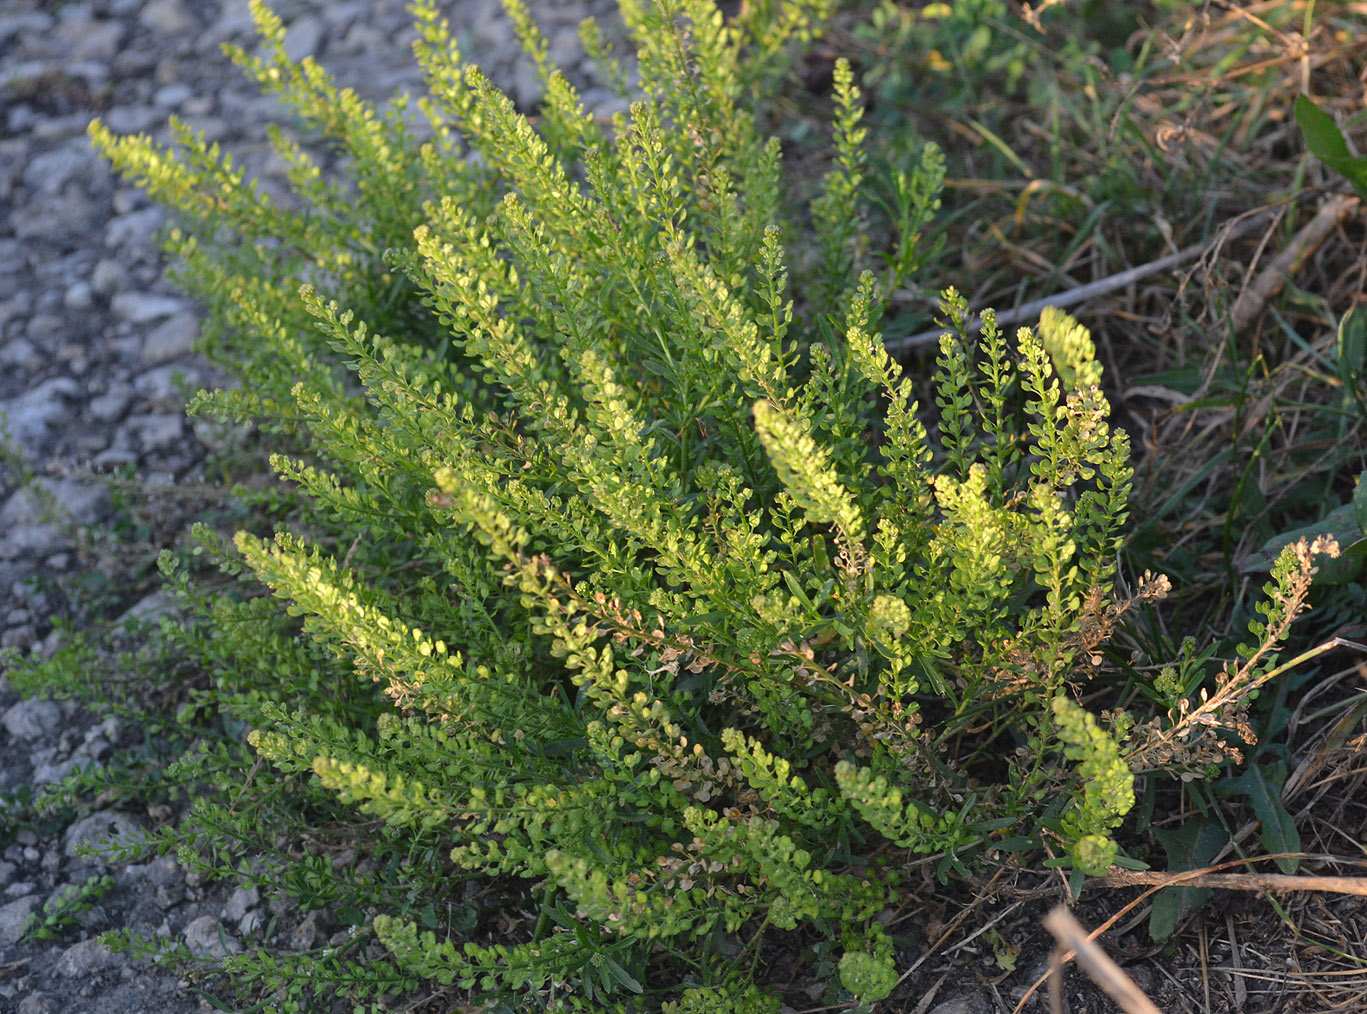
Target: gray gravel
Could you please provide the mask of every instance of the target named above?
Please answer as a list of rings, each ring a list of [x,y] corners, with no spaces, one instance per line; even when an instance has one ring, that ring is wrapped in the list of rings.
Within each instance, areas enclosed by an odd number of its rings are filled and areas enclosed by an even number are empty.
[[[283,189],[283,167],[264,143],[266,123],[279,117],[275,100],[261,97],[219,51],[222,42],[254,43],[247,0],[0,0],[0,410],[9,422],[10,454],[0,456],[0,646],[42,656],[54,646],[50,614],[97,562],[101,526],[113,521],[112,477],[170,491],[194,491],[201,483],[206,450],[181,411],[185,391],[215,378],[193,352],[201,311],[170,283],[156,243],[164,212],[112,174],[86,141],[85,128],[95,114],[117,132],[146,132],[165,140],[167,116],[175,114],[219,142],[270,189]],[[139,865],[103,865],[75,855],[77,844],[137,837],[158,817],[145,809],[88,812],[65,828],[24,831],[0,853],[0,1012],[174,1013],[212,1009],[175,973],[112,954],[94,939],[104,929],[125,924],[211,954],[261,941],[273,916],[275,945],[305,950],[326,940],[331,928],[318,915],[268,909],[257,891],[200,882],[170,858]],[[314,55],[346,85],[375,100],[421,83],[407,46],[414,35],[402,0],[281,0],[275,7],[290,27],[285,45],[294,56]],[[43,787],[137,739],[139,730],[118,719],[89,714],[69,701],[21,700],[0,675],[0,791]],[[454,0],[443,5],[466,51],[525,108],[536,102],[537,82],[496,0]],[[554,57],[567,66],[591,106],[604,110],[616,102],[581,64],[576,27],[585,14],[614,12],[611,0],[532,0]],[[31,916],[52,899],[104,873],[114,876],[115,888],[52,941],[20,941]],[[141,588],[104,590],[145,616],[166,608],[149,581]]]

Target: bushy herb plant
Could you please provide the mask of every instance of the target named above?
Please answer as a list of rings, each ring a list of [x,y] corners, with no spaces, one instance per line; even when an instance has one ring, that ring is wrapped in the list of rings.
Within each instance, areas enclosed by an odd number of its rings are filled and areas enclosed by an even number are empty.
[[[760,136],[746,98],[820,22],[826,2],[762,5],[730,24],[705,0],[623,0],[623,16],[638,48],[640,98],[608,124],[585,111],[518,2],[508,4],[546,85],[535,126],[457,52],[432,0],[413,3],[429,95],[377,110],[337,87],[317,63],[286,59],[281,21],[254,5],[263,45],[237,61],[306,125],[349,155],[349,179],[326,179],[302,143],[274,134],[301,201],[278,205],[201,136],[176,123],[174,150],[92,125],[92,139],[117,167],[182,216],[168,240],[186,284],[211,310],[206,345],[243,383],[199,398],[193,410],[258,426],[283,449],[273,467],[307,495],[274,537],[239,533],[234,552],[204,529],[201,547],[233,580],[210,588],[170,556],[164,570],[199,619],[166,630],[210,677],[185,709],[187,722],[218,713],[226,730],[167,773],[201,794],[184,823],[149,846],[332,910],[353,928],[310,956],[253,949],[225,960],[238,982],[276,991],[296,1010],[314,986],[363,1000],[436,983],[527,1009],[776,1010],[753,976],[761,945],[783,934],[833,950],[843,997],[869,1003],[895,987],[894,944],[880,917],[903,897],[906,861],[931,856],[941,878],[1013,852],[1048,850],[1078,875],[1102,872],[1119,857],[1114,834],[1134,801],[1132,768],[1212,763],[1275,642],[1302,604],[1311,555],[1294,546],[1274,573],[1274,608],[1217,700],[1191,709],[1175,671],[1163,673],[1144,714],[1088,710],[1081,691],[1106,685],[1101,648],[1120,614],[1167,588],[1159,577],[1120,593],[1115,566],[1131,477],[1125,435],[1112,429],[1089,334],[1063,313],[1047,313],[1034,330],[969,329],[964,299],[949,290],[930,406],[882,347],[878,328],[886,294],[917,265],[919,237],[935,212],[944,163],[933,146],[899,179],[900,239],[875,274],[860,225],[864,198],[860,93],[845,63],[835,71],[834,164],[810,209],[788,200],[778,144]]]

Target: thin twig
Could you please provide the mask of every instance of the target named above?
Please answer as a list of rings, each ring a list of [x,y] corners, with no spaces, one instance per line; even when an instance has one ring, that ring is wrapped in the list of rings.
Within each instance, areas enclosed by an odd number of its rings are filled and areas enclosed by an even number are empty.
[[[1242,333],[1256,318],[1267,304],[1296,273],[1305,259],[1316,250],[1339,224],[1357,209],[1361,200],[1355,195],[1335,194],[1320,207],[1313,218],[1299,230],[1288,244],[1266,268],[1262,270],[1240,294],[1231,313],[1231,325],[1234,334]]]
[[[1271,216],[1275,209],[1266,209],[1261,212],[1227,223],[1213,242],[1196,243],[1156,260],[1051,296],[1031,301],[1016,308],[999,312],[996,317],[999,327],[1034,319],[1043,308],[1051,306],[1063,309],[1126,287],[1139,280],[1194,259],[1212,247],[1248,231]],[[889,354],[895,357],[915,349],[936,344],[947,329],[942,327],[911,335],[886,339],[884,345]],[[975,317],[967,324],[970,329],[979,327],[982,319]]]
[[[1159,1010],[1120,967],[1111,959],[1064,906],[1059,906],[1043,918],[1043,925],[1057,939],[1060,950],[1072,952],[1079,967],[1128,1014],[1162,1014]],[[1061,972],[1061,963],[1067,959],[1065,954],[1057,957]]]
[[[1315,892],[1367,897],[1367,878],[1357,877],[1247,873],[1212,873],[1200,871],[1182,871],[1171,873],[1148,871],[1134,871],[1114,868],[1096,882],[1107,887],[1158,886],[1203,887],[1250,891]]]

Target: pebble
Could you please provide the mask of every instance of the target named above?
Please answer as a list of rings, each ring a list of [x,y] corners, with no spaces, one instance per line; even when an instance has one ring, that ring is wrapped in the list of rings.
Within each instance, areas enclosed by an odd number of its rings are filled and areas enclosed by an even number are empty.
[[[97,938],[91,938],[68,947],[57,961],[55,969],[58,975],[70,978],[92,976],[116,965],[120,962],[118,956],[101,944]]]
[[[123,292],[115,296],[111,302],[111,308],[115,315],[134,324],[145,323],[162,319],[184,311],[187,307],[186,301],[180,298],[145,292]]]
[[[0,906],[0,945],[10,945],[16,943],[25,931],[30,916],[38,904],[39,899],[32,894]]]
[[[199,333],[199,321],[194,313],[186,311],[173,315],[147,334],[143,344],[142,357],[146,363],[157,365],[177,360],[189,354]]]
[[[28,741],[40,739],[49,733],[56,727],[61,718],[61,711],[55,703],[45,700],[23,700],[8,708],[0,717],[0,722],[11,737]]]
[[[221,957],[240,952],[242,946],[232,935],[228,933],[220,922],[211,916],[205,915],[192,920],[182,931],[182,939],[191,952],[199,956],[212,957]]]
[[[142,7],[138,17],[140,23],[159,32],[174,35],[193,30],[198,27],[195,17],[183,0],[149,0]]]
[[[116,811],[100,811],[84,818],[69,827],[63,837],[63,853],[69,857],[74,857],[78,849],[88,846],[98,851],[111,846],[133,843],[145,838],[146,833],[141,823],[129,815]]]

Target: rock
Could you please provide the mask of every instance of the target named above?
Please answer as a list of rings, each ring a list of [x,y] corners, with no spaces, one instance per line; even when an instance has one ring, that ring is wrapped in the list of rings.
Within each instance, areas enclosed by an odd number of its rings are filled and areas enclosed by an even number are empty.
[[[55,967],[56,974],[69,978],[92,976],[119,963],[119,957],[101,944],[97,938],[91,938],[68,947],[57,961]]]
[[[33,483],[47,491],[59,512],[65,517],[84,524],[92,524],[102,519],[108,512],[110,505],[110,495],[104,483],[67,478],[56,480],[41,478]]]
[[[990,1014],[995,1007],[991,1000],[982,991],[963,995],[943,1002],[931,1009],[930,1014]]]
[[[193,89],[183,82],[174,82],[158,89],[153,96],[153,104],[164,109],[176,109],[193,97]]]
[[[55,480],[43,477],[13,494],[0,510],[0,531],[6,544],[22,547],[31,554],[45,554],[55,551],[69,541],[72,524],[92,524],[104,517],[110,506],[109,492],[101,483],[71,479]]]
[[[44,381],[28,392],[16,398],[0,402],[0,414],[6,418],[10,435],[20,452],[31,458],[40,458],[53,429],[66,423],[72,417],[66,401],[80,395],[81,388],[73,379],[60,377]]]
[[[107,424],[115,423],[123,418],[132,402],[133,392],[131,386],[122,384],[117,387],[92,399],[87,403],[86,410],[87,417],[93,422]]]
[[[135,378],[132,384],[136,393],[156,406],[167,407],[174,405],[178,408],[183,403],[185,392],[195,390],[202,382],[202,375],[196,369],[165,365],[148,371]]]
[[[18,702],[6,710],[0,717],[0,722],[12,738],[31,742],[52,734],[60,727],[61,712],[57,704],[49,700],[30,699]]]
[[[56,35],[67,47],[67,58],[74,60],[109,61],[115,56],[126,35],[126,27],[117,21],[75,17],[62,20],[56,31]]]
[[[36,895],[28,895],[0,907],[0,945],[7,946],[14,944],[23,936],[30,916],[38,905],[39,899]]]
[[[68,329],[66,320],[61,316],[51,313],[38,313],[30,319],[26,332],[27,338],[40,348],[53,349],[60,347],[61,341]]]
[[[108,259],[101,259],[96,265],[90,277],[90,283],[93,290],[101,296],[109,296],[114,292],[125,287],[127,283],[127,269],[116,260]],[[106,242],[108,245],[108,234],[106,230]]]
[[[322,935],[322,915],[317,911],[310,911],[298,922],[288,935],[288,945],[292,950],[300,952],[309,950],[316,946]]]
[[[79,279],[69,285],[63,294],[62,306],[71,312],[87,312],[94,306],[93,291],[91,284],[83,279]]]
[[[140,842],[146,838],[146,831],[140,822],[131,816],[115,811],[100,811],[84,818],[69,827],[63,836],[63,853],[69,857],[76,857],[77,849],[87,846],[100,850]]]
[[[96,226],[99,209],[78,187],[73,186],[56,195],[41,195],[11,210],[10,222],[15,236],[24,240],[44,240],[65,246],[81,244]]]
[[[117,134],[134,134],[146,132],[163,123],[166,117],[164,111],[149,106],[137,105],[123,105],[112,107],[101,114],[100,119],[109,129]]]
[[[150,207],[121,214],[111,220],[105,229],[105,246],[115,250],[136,245],[149,245],[153,242],[156,232],[165,220],[165,212],[159,207]],[[92,278],[92,284],[98,291],[107,292],[111,290]],[[173,309],[159,316],[165,316],[177,311]],[[163,300],[167,297],[155,297]],[[145,294],[128,294],[134,296]]]
[[[20,34],[41,35],[50,32],[55,22],[50,13],[42,11],[28,11],[24,12],[0,14],[0,45],[5,45]]]
[[[27,187],[38,193],[53,194],[63,189],[71,180],[93,177],[100,166],[99,158],[83,138],[80,144],[72,143],[32,157],[24,171],[23,180]]]
[[[11,558],[19,555],[42,556],[58,551],[69,541],[57,528],[49,511],[50,505],[44,504],[29,489],[21,489],[11,496],[0,511],[0,557]]]
[[[45,361],[39,354],[37,348],[27,338],[17,338],[0,347],[0,365],[14,368],[26,372],[35,370]]]
[[[167,319],[148,334],[144,340],[142,355],[144,361],[156,365],[179,359],[190,353],[199,333],[199,321],[193,313],[183,311]]]
[[[35,766],[31,779],[34,788],[39,788],[56,783],[67,777],[77,770],[86,767],[91,763],[89,758],[68,758],[61,760],[55,760],[42,763]]]
[[[323,26],[317,18],[310,14],[305,14],[296,19],[288,28],[283,43],[286,55],[293,62],[297,63],[308,57],[316,56],[323,37]]]
[[[239,888],[234,891],[223,908],[221,915],[224,920],[236,923],[241,921],[246,914],[260,903],[260,890],[254,886],[247,888]]]
[[[131,417],[120,430],[131,435],[141,447],[144,453],[163,452],[175,449],[182,444],[184,436],[184,417],[179,413],[160,413]]]
[[[241,951],[241,944],[223,928],[222,924],[211,916],[202,916],[188,923],[182,933],[182,938],[192,953],[200,957],[221,958]]]
[[[134,324],[146,323],[175,315],[187,309],[187,302],[183,299],[146,292],[122,292],[115,296],[111,302],[111,308],[117,316]]]
[[[193,13],[182,0],[149,0],[143,5],[138,17],[139,22],[151,29],[170,35],[177,35],[196,30],[198,25]]]

